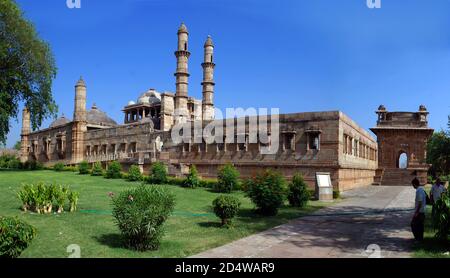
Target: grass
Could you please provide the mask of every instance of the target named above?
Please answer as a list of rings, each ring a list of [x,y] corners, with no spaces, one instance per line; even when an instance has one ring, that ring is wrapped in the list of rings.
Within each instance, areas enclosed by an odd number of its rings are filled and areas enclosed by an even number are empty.
[[[17,216],[37,228],[38,234],[29,248],[25,250],[21,257],[56,258],[68,257],[67,247],[72,244],[78,244],[81,248],[81,256],[98,258],[147,257],[184,257],[228,243],[235,240],[279,225],[312,212],[330,204],[313,201],[304,209],[298,209],[287,206],[282,207],[278,215],[274,217],[262,217],[254,213],[251,201],[241,192],[231,193],[242,201],[241,211],[233,222],[233,228],[227,229],[219,227],[220,221],[213,213],[211,203],[219,195],[205,188],[189,189],[167,185],[176,197],[176,204],[174,213],[168,220],[165,226],[166,234],[163,238],[160,249],[156,251],[138,252],[129,250],[123,247],[120,232],[113,222],[109,192],[117,193],[126,188],[136,186],[140,184],[121,180],[108,180],[101,177],[82,176],[71,172],[37,171],[32,172],[10,171],[0,171],[0,216]],[[17,193],[22,183],[40,181],[67,185],[80,193],[78,212],[48,215],[40,215],[20,211],[21,203],[17,197]]]
[[[447,240],[447,242],[443,242],[435,238],[435,233],[432,222],[431,210],[432,210],[431,206],[427,206],[425,225],[424,241],[420,243],[416,243],[413,247],[413,257],[420,258],[450,258],[450,255],[444,254],[450,251],[450,240]]]

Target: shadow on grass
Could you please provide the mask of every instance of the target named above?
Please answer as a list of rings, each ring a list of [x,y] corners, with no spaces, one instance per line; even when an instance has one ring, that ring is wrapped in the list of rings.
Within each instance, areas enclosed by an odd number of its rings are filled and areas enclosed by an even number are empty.
[[[208,222],[203,222],[197,223],[200,227],[207,228],[222,228],[222,226],[220,222],[206,221]]]
[[[123,238],[121,234],[103,234],[103,235],[92,237],[96,240],[101,244],[104,245],[108,246],[112,248],[117,248],[126,249],[125,243]]]

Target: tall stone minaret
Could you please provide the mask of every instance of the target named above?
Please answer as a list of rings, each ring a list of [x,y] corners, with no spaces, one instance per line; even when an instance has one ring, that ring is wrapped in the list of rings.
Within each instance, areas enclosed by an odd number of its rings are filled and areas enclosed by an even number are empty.
[[[203,71],[203,82],[201,83],[203,87],[202,92],[203,96],[202,101],[202,115],[203,121],[209,121],[214,120],[215,115],[214,114],[214,104],[213,100],[214,94],[214,88],[215,84],[214,79],[214,71],[215,65],[213,61],[213,56],[214,46],[212,40],[209,35],[204,45],[204,62],[202,63]]]
[[[84,136],[87,129],[86,101],[86,86],[84,80],[80,77],[79,81],[75,84],[75,99],[73,120],[72,131],[72,152],[71,163],[76,164],[80,163],[84,158]]]
[[[188,97],[188,77],[190,76],[188,72],[188,60],[190,56],[190,52],[188,50],[188,31],[183,22],[178,31],[178,48],[175,54],[177,61],[177,67],[175,75],[176,77],[176,85],[175,106],[176,112],[175,123],[182,123],[186,122],[189,118],[189,114],[187,105]]]
[[[26,106],[23,110],[22,115],[22,121],[21,142],[21,146],[20,159],[22,163],[26,162],[28,159],[29,136],[31,132],[30,116],[30,112]]]

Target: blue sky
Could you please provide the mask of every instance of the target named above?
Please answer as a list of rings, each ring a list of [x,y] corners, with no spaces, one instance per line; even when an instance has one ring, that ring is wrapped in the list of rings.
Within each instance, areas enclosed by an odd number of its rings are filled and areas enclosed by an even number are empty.
[[[190,77],[189,95],[201,98],[202,59],[203,43],[209,33],[215,42],[216,84],[215,103],[219,108],[236,107],[277,107],[283,113],[311,111],[341,110],[366,129],[375,125],[376,117],[374,111],[382,103],[391,111],[416,111],[421,103],[430,110],[430,126],[436,129],[446,128],[447,116],[450,112],[450,0],[382,0],[382,9],[367,9],[366,0],[286,0],[276,1],[254,0],[81,0],[82,9],[67,9],[66,0],[18,0],[27,18],[34,22],[41,37],[50,43],[57,61],[58,73],[53,85],[53,93],[60,111],[72,119],[74,92],[73,86],[82,74],[88,86],[88,109],[94,102],[118,122],[123,122],[122,108],[130,100],[134,100],[146,89],[155,88],[159,91],[174,91],[176,59],[173,53],[177,44],[176,30],[181,22],[185,22],[190,32]],[[20,138],[20,114],[17,121],[11,121],[13,127],[8,139],[8,147]],[[42,126],[48,126],[50,118]]]

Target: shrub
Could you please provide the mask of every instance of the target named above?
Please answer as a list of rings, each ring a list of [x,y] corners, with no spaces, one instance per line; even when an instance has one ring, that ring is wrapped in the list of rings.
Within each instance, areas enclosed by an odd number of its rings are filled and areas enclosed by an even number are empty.
[[[64,171],[65,167],[63,163],[56,163],[53,167],[54,170],[58,172]]]
[[[338,190],[333,190],[333,199],[340,199],[341,195],[340,197],[340,191]]]
[[[100,162],[95,162],[92,168],[91,173],[92,176],[103,176],[103,170],[102,166]]]
[[[185,179],[183,178],[172,177],[168,177],[167,182],[168,184],[180,186],[184,186]]]
[[[160,184],[164,184],[168,182],[167,171],[166,167],[163,163],[159,162],[155,162],[151,167],[151,174],[148,181],[149,183]]]
[[[106,173],[105,177],[108,179],[120,179],[122,176],[121,172],[122,168],[121,164],[117,161],[114,161],[110,163],[106,172]]]
[[[184,181],[183,186],[186,187],[190,188],[194,188],[198,187],[200,183],[200,179],[198,175],[198,172],[195,165],[192,165],[189,170],[189,173]]]
[[[305,207],[310,198],[310,194],[307,186],[301,174],[298,174],[293,177],[292,181],[289,185],[287,198],[291,206],[296,207],[302,208]]]
[[[220,218],[222,222],[222,226],[230,226],[232,218],[236,215],[239,210],[241,204],[239,200],[235,197],[227,195],[222,195],[218,197],[213,201],[214,214],[215,212],[216,216]]]
[[[69,191],[67,195],[68,200],[70,204],[70,212],[75,212],[77,209],[77,207],[79,196],[78,192],[73,191]]]
[[[435,212],[433,218],[433,225],[436,232],[436,237],[442,240],[446,240],[450,234],[450,191],[445,192],[441,198],[436,202],[435,207]]]
[[[17,218],[5,217],[0,217],[0,258],[18,258],[21,254],[29,245],[33,239],[36,235],[36,229],[32,226],[22,221]]]
[[[44,214],[52,213],[54,203],[58,208],[58,213],[61,213],[63,210],[67,198],[70,202],[71,206],[71,212],[76,211],[76,204],[78,200],[78,193],[74,192],[69,192],[69,188],[65,187],[53,185],[47,185],[43,183],[36,184],[25,184],[22,188],[17,194],[18,198],[22,201],[22,208],[25,212],[30,211],[40,214],[46,213]]]
[[[258,213],[265,215],[276,215],[278,212],[278,208],[281,207],[284,201],[286,193],[285,186],[285,181],[283,177],[280,173],[271,170],[267,170],[253,178],[247,181],[247,195],[252,201],[255,205]]]
[[[5,155],[0,156],[0,168],[7,169],[20,169],[22,165],[17,157],[13,155],[3,154]]]
[[[79,171],[78,168],[79,167],[73,166],[65,166],[64,169],[64,171],[73,172],[77,172]]]
[[[132,165],[129,169],[127,177],[128,182],[129,181],[141,181],[142,179],[142,174],[141,174],[139,166],[135,165]]]
[[[232,191],[233,190],[238,188],[239,182],[239,173],[235,167],[231,164],[226,164],[226,165],[220,168],[219,170],[218,177],[218,181],[214,188],[215,191],[223,193],[231,193]]]
[[[89,174],[90,167],[88,162],[87,161],[83,161],[78,164],[78,166],[79,174],[81,175],[85,175]]]
[[[174,196],[160,186],[147,186],[142,185],[133,189],[129,189],[122,192],[116,197],[112,197],[113,209],[113,214],[115,222],[125,239],[127,247],[133,249],[140,251],[151,250],[155,250],[159,248],[161,239],[164,233],[163,224],[172,212],[174,207]]]
[[[201,179],[199,182],[199,187],[205,188],[209,188],[212,189],[216,188],[218,181],[217,179]]]

